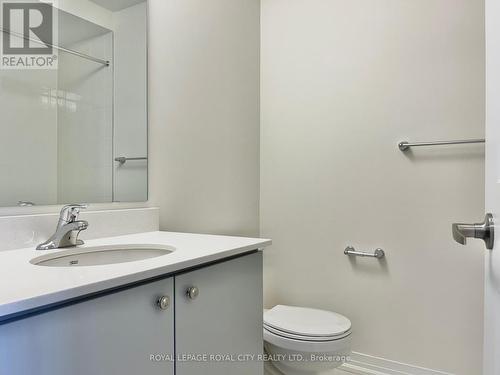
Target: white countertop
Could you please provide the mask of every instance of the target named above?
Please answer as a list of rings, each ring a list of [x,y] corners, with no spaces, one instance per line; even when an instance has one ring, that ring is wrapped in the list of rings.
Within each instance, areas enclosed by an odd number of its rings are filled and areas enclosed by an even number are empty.
[[[45,267],[31,264],[29,260],[42,255],[55,253],[62,250],[46,251],[37,251],[32,248],[0,252],[0,321],[10,316],[60,302],[171,273],[269,246],[272,241],[264,239],[179,233],[165,232],[151,232],[138,234],[92,240],[87,241],[81,248],[97,246],[138,244],[145,245],[165,245],[174,247],[175,251],[165,256],[127,263],[82,267]]]

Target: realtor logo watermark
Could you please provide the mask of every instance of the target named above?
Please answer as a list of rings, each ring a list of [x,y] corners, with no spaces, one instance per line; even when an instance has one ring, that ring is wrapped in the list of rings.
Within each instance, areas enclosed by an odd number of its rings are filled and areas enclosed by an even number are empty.
[[[0,0],[2,31],[0,61],[0,69],[16,69],[20,70],[33,69],[57,69],[58,58],[56,44],[57,46],[57,9],[53,7],[52,3],[33,1]]]

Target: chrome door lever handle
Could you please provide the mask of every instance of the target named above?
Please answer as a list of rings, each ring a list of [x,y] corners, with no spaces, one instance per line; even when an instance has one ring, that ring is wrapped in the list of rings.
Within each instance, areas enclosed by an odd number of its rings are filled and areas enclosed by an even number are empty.
[[[460,244],[465,245],[467,241],[467,238],[475,238],[484,240],[487,249],[492,250],[494,245],[494,223],[492,214],[486,214],[484,222],[481,223],[471,224],[454,223],[452,226],[452,231],[454,240]]]

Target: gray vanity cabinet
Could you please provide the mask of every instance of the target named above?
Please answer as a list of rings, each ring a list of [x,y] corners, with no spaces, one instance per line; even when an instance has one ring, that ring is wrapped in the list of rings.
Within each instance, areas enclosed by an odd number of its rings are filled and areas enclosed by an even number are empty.
[[[256,253],[175,276],[176,353],[178,360],[176,364],[176,375],[256,375],[263,374],[263,364],[257,357],[262,354],[263,348],[262,314],[263,310],[262,293],[262,253]]]
[[[148,375],[174,375],[174,308],[170,306],[164,310],[156,306],[156,301],[162,296],[173,297],[173,277],[95,298],[5,324],[0,325],[0,375]],[[157,356],[151,360],[151,355],[161,355],[161,358]]]
[[[248,255],[174,275],[168,278],[116,291],[100,296],[86,299],[12,321],[0,324],[0,375],[175,375],[258,375],[263,373],[263,366],[258,356],[262,354],[262,253],[253,253]],[[157,302],[163,297],[163,306]]]

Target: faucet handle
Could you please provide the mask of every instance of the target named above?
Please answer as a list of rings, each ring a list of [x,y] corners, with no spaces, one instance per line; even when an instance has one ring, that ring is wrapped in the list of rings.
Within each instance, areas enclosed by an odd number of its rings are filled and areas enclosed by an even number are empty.
[[[61,210],[60,215],[60,220],[70,223],[76,221],[80,212],[83,209],[85,209],[89,206],[86,204],[69,204],[64,206]]]

